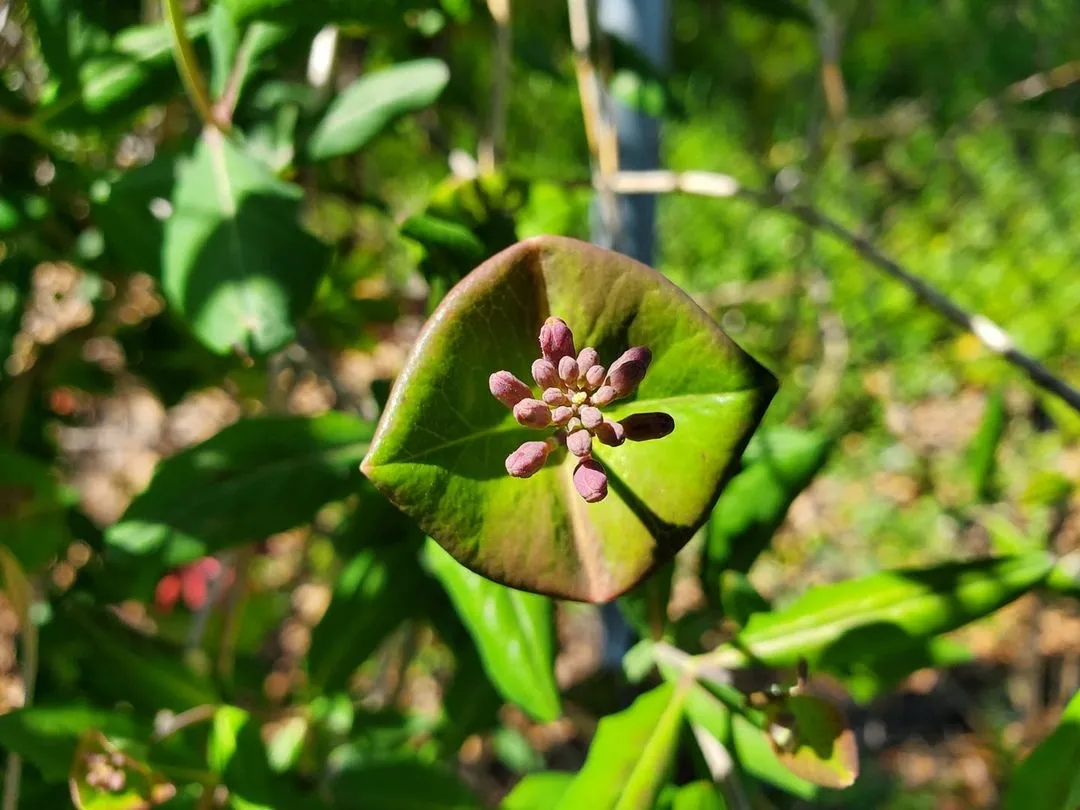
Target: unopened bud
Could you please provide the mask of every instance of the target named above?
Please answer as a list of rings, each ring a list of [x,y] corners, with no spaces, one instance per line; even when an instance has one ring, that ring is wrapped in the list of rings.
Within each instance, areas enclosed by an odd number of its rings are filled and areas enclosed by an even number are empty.
[[[539,359],[533,362],[531,369],[532,375],[537,384],[543,388],[547,388],[558,387],[560,383],[556,367],[553,363],[545,359]]]
[[[573,477],[575,488],[586,502],[594,503],[604,499],[607,495],[608,485],[606,473],[599,463],[590,458],[581,460],[574,472]]]
[[[624,397],[632,393],[644,377],[651,361],[651,351],[645,347],[633,347],[625,352],[612,365],[608,372],[607,384],[616,390],[616,397]]]
[[[601,411],[597,408],[593,406],[583,406],[579,412],[580,418],[584,427],[591,430],[599,425],[603,422],[603,417]]]
[[[592,401],[595,405],[602,406],[606,405],[613,401],[616,397],[616,391],[611,385],[605,385],[600,387],[592,397]]]
[[[509,408],[513,408],[521,401],[532,396],[531,389],[509,371],[498,371],[489,376],[489,389],[493,396]]]
[[[582,424],[580,419],[575,416],[568,420],[566,426],[567,432],[573,432],[582,429]]]
[[[599,362],[599,355],[595,348],[591,347],[587,347],[582,349],[577,358],[577,362],[579,373],[579,378],[585,378],[588,370]]]
[[[551,419],[553,424],[560,426],[566,425],[573,416],[573,409],[568,406],[560,406],[555,408],[551,412]]]
[[[576,356],[572,332],[564,321],[559,318],[552,316],[547,319],[541,329],[539,339],[541,350],[544,358],[553,364],[558,364],[563,357],[570,356]]]
[[[605,368],[600,365],[592,365],[585,373],[585,378],[590,388],[595,388],[601,384],[605,378],[606,372]]]
[[[514,418],[523,426],[533,428],[544,428],[550,424],[551,412],[547,405],[539,400],[531,399],[522,399],[513,409]]]
[[[593,432],[596,438],[603,444],[614,447],[620,446],[625,440],[625,432],[622,426],[618,422],[604,421],[593,430]]]
[[[592,441],[592,436],[587,430],[581,429],[568,435],[566,440],[567,448],[575,455],[581,457],[589,455],[591,451]]]
[[[556,387],[546,388],[541,397],[545,403],[552,407],[559,406],[570,405],[570,400],[562,390]]]
[[[516,450],[507,457],[505,465],[507,471],[512,477],[527,478],[533,475],[543,467],[550,451],[550,446],[548,442],[540,441],[532,441],[524,443]]]
[[[661,438],[670,434],[675,428],[674,420],[669,414],[661,412],[636,413],[619,421],[624,430],[626,438],[632,441],[644,441]]]
[[[577,381],[578,375],[578,365],[574,358],[567,356],[560,359],[558,369],[560,378],[568,385],[572,385]]]

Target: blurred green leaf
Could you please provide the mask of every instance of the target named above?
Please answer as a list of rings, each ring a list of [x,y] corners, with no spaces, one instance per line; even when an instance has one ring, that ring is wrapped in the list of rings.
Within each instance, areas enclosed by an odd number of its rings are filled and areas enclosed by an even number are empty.
[[[705,781],[698,781],[683,786],[674,792],[670,806],[670,810],[727,810],[728,806],[718,788],[715,784]]]
[[[359,763],[334,775],[330,783],[330,793],[334,800],[334,807],[344,810],[447,810],[478,810],[482,806],[466,787],[447,769],[413,760],[402,759],[382,762],[376,761]]]
[[[24,570],[32,575],[48,564],[70,541],[65,502],[67,498],[51,468],[35,459],[12,451],[0,449],[0,543],[11,552]]]
[[[702,569],[707,592],[714,595],[720,573],[725,567],[746,574],[782,523],[791,504],[799,493],[806,488],[826,462],[832,442],[825,434],[789,429],[764,430],[753,438],[743,458],[744,467],[729,483],[712,511],[707,528],[707,540],[703,548]]]
[[[1062,715],[1057,728],[1031,752],[1014,773],[1004,800],[1004,810],[1071,810],[1080,805],[1080,768],[1076,767],[1080,759],[1080,692],[1070,700]]]
[[[859,771],[859,757],[854,735],[840,710],[829,702],[812,695],[791,695],[784,698],[772,718],[773,722],[770,738],[781,764],[796,775],[812,783],[835,789],[847,787],[854,783]]]
[[[721,572],[719,584],[720,603],[725,616],[740,626],[744,626],[754,614],[767,613],[771,608],[770,604],[754,587],[745,574],[735,570],[728,569]]]
[[[364,75],[336,96],[308,139],[306,152],[314,160],[323,160],[357,151],[400,116],[427,106],[434,102],[449,81],[449,71],[445,63],[436,59],[421,59],[399,64]]]
[[[354,416],[332,412],[316,417],[273,417],[246,419],[228,427],[206,441],[162,461],[148,487],[132,503],[120,521],[107,529],[105,537],[110,549],[111,567],[124,577],[125,593],[148,597],[158,576],[167,568],[190,562],[206,555],[293,528],[310,520],[324,504],[347,496],[357,484],[357,464],[371,436],[371,425]]]
[[[312,7],[304,0],[224,0],[225,5],[239,21],[253,17],[276,20],[310,28],[330,23],[349,24],[382,24],[393,23],[400,24],[406,11],[429,7],[435,4],[424,0],[322,0],[317,7]]]
[[[773,393],[774,378],[736,346],[692,301],[659,274],[618,254],[567,238],[541,237],[518,243],[474,270],[445,298],[420,337],[382,417],[379,430],[362,467],[375,486],[461,562],[493,580],[517,588],[581,601],[606,602],[623,594],[673,557],[697,530]],[[506,475],[505,460],[522,442],[546,435],[519,426],[508,409],[488,394],[488,375],[503,368],[525,379],[538,353],[537,336],[548,313],[558,313],[576,332],[578,346],[596,346],[602,359],[616,358],[631,345],[648,345],[654,358],[635,396],[613,406],[605,415],[616,420],[635,412],[660,410],[672,415],[677,429],[663,440],[592,448],[611,480],[608,498],[586,506],[570,483],[576,460],[558,449],[544,468],[526,481]]]
[[[562,713],[554,674],[553,605],[549,598],[507,588],[485,579],[462,566],[433,541],[429,540],[424,549],[424,560],[445,588],[457,612],[473,638],[489,677],[506,699],[519,705],[537,720],[548,723]]]
[[[795,666],[803,656],[812,665],[844,676],[856,662],[863,662],[893,653],[987,615],[1039,585],[1053,566],[1049,555],[1037,554],[951,563],[924,569],[900,569],[882,572],[859,579],[811,589],[789,606],[776,612],[755,614],[733,644],[723,646],[714,653],[718,665],[736,665],[752,660],[776,667]]]
[[[1005,403],[1004,392],[1000,388],[987,398],[983,417],[977,432],[968,448],[968,461],[976,496],[981,501],[991,500],[993,493],[993,478],[996,468],[996,455],[1007,424],[1007,414]]]
[[[897,686],[910,675],[921,669],[931,668],[940,670],[970,662],[973,658],[972,652],[962,644],[948,637],[939,636],[921,640],[911,645],[900,645],[890,652],[878,654],[874,653],[863,658],[855,658],[846,665],[843,680],[853,699],[858,703],[865,704]]]
[[[556,807],[569,788],[574,779],[574,774],[552,771],[528,774],[521,779],[500,805],[500,810],[547,810]]]
[[[276,351],[295,337],[294,319],[307,308],[328,258],[328,248],[300,227],[298,220],[302,189],[277,179],[269,170],[215,130],[205,131],[192,156],[180,169],[172,203],[172,213],[164,225],[165,240],[162,267],[162,288],[168,303],[186,318],[196,335],[210,348],[222,354],[237,351],[258,356]]]
[[[686,688],[664,684],[637,698],[628,709],[601,719],[584,765],[556,806],[557,810],[578,810],[583,807],[592,810],[651,810],[666,779],[677,745],[682,722]]]

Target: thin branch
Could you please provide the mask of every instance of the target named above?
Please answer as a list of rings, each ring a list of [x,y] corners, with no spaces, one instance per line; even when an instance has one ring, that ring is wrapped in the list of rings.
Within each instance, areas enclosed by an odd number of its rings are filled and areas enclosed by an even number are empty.
[[[250,72],[251,62],[259,37],[265,33],[262,24],[256,22],[249,26],[238,48],[223,91],[220,99],[212,105],[216,121],[231,123],[237,106],[242,88]]]
[[[162,0],[163,10],[173,41],[173,55],[190,101],[205,126],[229,131],[229,123],[218,120],[207,89],[207,83],[199,65],[194,49],[185,27],[185,16],[181,0]]]
[[[918,300],[959,326],[975,335],[984,346],[1024,372],[1035,385],[1059,397],[1076,411],[1080,413],[1080,391],[1056,375],[1038,360],[1019,349],[1012,338],[1002,327],[983,315],[970,313],[927,282],[913,274],[883,252],[867,239],[852,232],[844,226],[813,208],[802,204],[780,205],[772,195],[762,191],[741,188],[737,180],[730,176],[718,173],[696,172],[677,173],[668,171],[634,172],[623,171],[601,180],[607,188],[622,194],[661,193],[675,191],[711,197],[725,198],[736,196],[751,200],[762,206],[785,212],[821,232],[829,234],[850,247],[870,263],[909,289]]]
[[[494,172],[504,155],[507,123],[507,89],[512,63],[512,37],[510,0],[488,0],[487,4],[495,25],[493,52],[491,114],[488,133],[481,140],[478,152],[480,170],[487,173]]]

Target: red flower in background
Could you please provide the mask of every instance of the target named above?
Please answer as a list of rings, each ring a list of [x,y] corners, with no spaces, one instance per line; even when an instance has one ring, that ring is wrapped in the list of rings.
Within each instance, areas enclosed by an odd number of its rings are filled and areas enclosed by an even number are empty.
[[[224,593],[231,585],[235,577],[234,569],[223,566],[219,560],[213,557],[205,557],[186,566],[179,568],[168,574],[159,581],[155,591],[155,605],[162,612],[170,612],[181,598],[188,609],[195,611],[205,606],[210,594],[211,585],[222,575],[225,579],[218,588],[218,595]]]

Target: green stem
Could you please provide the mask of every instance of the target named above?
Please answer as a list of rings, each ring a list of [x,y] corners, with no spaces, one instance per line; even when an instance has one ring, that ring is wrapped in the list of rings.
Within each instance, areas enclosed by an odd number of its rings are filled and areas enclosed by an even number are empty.
[[[213,109],[204,75],[199,66],[194,49],[186,31],[182,0],[162,0],[163,9],[173,40],[173,55],[187,93],[192,104],[205,126],[228,131],[229,127],[228,123],[218,121]]]

